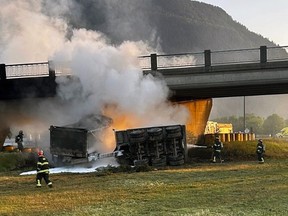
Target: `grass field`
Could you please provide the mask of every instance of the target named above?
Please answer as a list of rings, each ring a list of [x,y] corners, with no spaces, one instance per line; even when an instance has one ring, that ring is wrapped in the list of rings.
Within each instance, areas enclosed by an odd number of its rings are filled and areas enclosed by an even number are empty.
[[[54,185],[51,189],[44,185],[40,188],[35,188],[35,175],[18,175],[25,169],[31,165],[33,158],[17,153],[0,153],[0,215],[8,216],[13,215],[88,215],[110,216],[132,215],[172,215],[187,216],[191,215],[202,216],[229,216],[267,216],[288,216],[288,143],[280,140],[266,140],[266,159],[264,165],[256,162],[255,150],[256,142],[237,142],[224,144],[224,156],[226,161],[222,164],[213,164],[209,162],[211,149],[196,149],[188,153],[193,160],[181,167],[168,167],[164,169],[145,172],[119,172],[119,169],[109,168],[103,171],[86,174],[51,174],[50,177]]]
[[[119,215],[206,215],[284,215],[288,215],[288,159],[270,159],[264,164],[259,164],[255,161],[243,162],[230,162],[219,164],[202,163],[198,164],[190,164],[180,168],[169,168],[162,170],[156,170],[148,172],[122,173],[106,172],[102,174],[98,173],[82,174],[56,174],[50,175],[54,185],[52,189],[47,187],[35,188],[34,176],[20,176],[18,172],[0,173],[0,215]]]

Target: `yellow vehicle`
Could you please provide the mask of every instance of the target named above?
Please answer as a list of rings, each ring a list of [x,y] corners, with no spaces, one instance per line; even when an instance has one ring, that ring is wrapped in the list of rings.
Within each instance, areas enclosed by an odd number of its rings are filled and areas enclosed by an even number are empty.
[[[230,123],[221,123],[210,121],[208,121],[206,126],[204,134],[226,134],[233,133],[233,125]]]

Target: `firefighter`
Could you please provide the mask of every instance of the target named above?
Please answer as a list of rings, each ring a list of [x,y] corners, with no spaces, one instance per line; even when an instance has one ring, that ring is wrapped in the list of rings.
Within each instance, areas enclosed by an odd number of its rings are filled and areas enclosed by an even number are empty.
[[[212,147],[213,149],[213,156],[212,154],[213,163],[216,163],[216,161],[218,158],[221,163],[223,162],[222,158],[222,154],[223,144],[220,140],[221,139],[217,136],[215,139],[215,141]]]
[[[40,150],[38,153],[37,171],[36,180],[36,185],[37,187],[41,187],[41,182],[43,177],[47,185],[51,188],[52,188],[52,183],[49,179],[49,163],[45,156],[44,155],[43,150]]]
[[[264,163],[264,156],[263,156],[265,152],[265,145],[263,143],[262,139],[259,139],[257,145],[256,149],[256,153],[258,158],[259,163]]]
[[[23,150],[23,137],[24,135],[22,130],[20,130],[19,133],[15,138],[15,142],[16,142],[18,146],[18,149],[21,153]]]

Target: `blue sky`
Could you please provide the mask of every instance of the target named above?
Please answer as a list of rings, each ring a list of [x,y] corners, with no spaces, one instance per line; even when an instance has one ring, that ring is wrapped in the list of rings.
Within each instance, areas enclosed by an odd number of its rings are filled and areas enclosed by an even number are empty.
[[[199,0],[200,2],[204,2],[212,5],[221,7],[223,9],[235,20],[247,27],[251,31],[260,34],[265,37],[274,42],[278,45],[283,46],[288,46],[288,0]]]

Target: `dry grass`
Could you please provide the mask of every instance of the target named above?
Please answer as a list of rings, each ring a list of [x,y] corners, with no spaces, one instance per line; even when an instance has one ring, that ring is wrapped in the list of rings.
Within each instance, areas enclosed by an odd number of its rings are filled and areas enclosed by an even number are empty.
[[[190,164],[180,168],[171,168],[148,172],[124,173],[106,173],[106,175],[100,175],[96,173],[84,174],[54,174],[50,176],[55,186],[51,189],[44,187],[40,189],[35,187],[35,176],[21,176],[16,173],[0,173],[0,215],[101,215],[181,215],[185,216],[194,215],[287,215],[288,209],[288,159],[275,160],[270,159],[264,164],[259,164],[253,161],[247,162],[233,162],[221,164]]]

